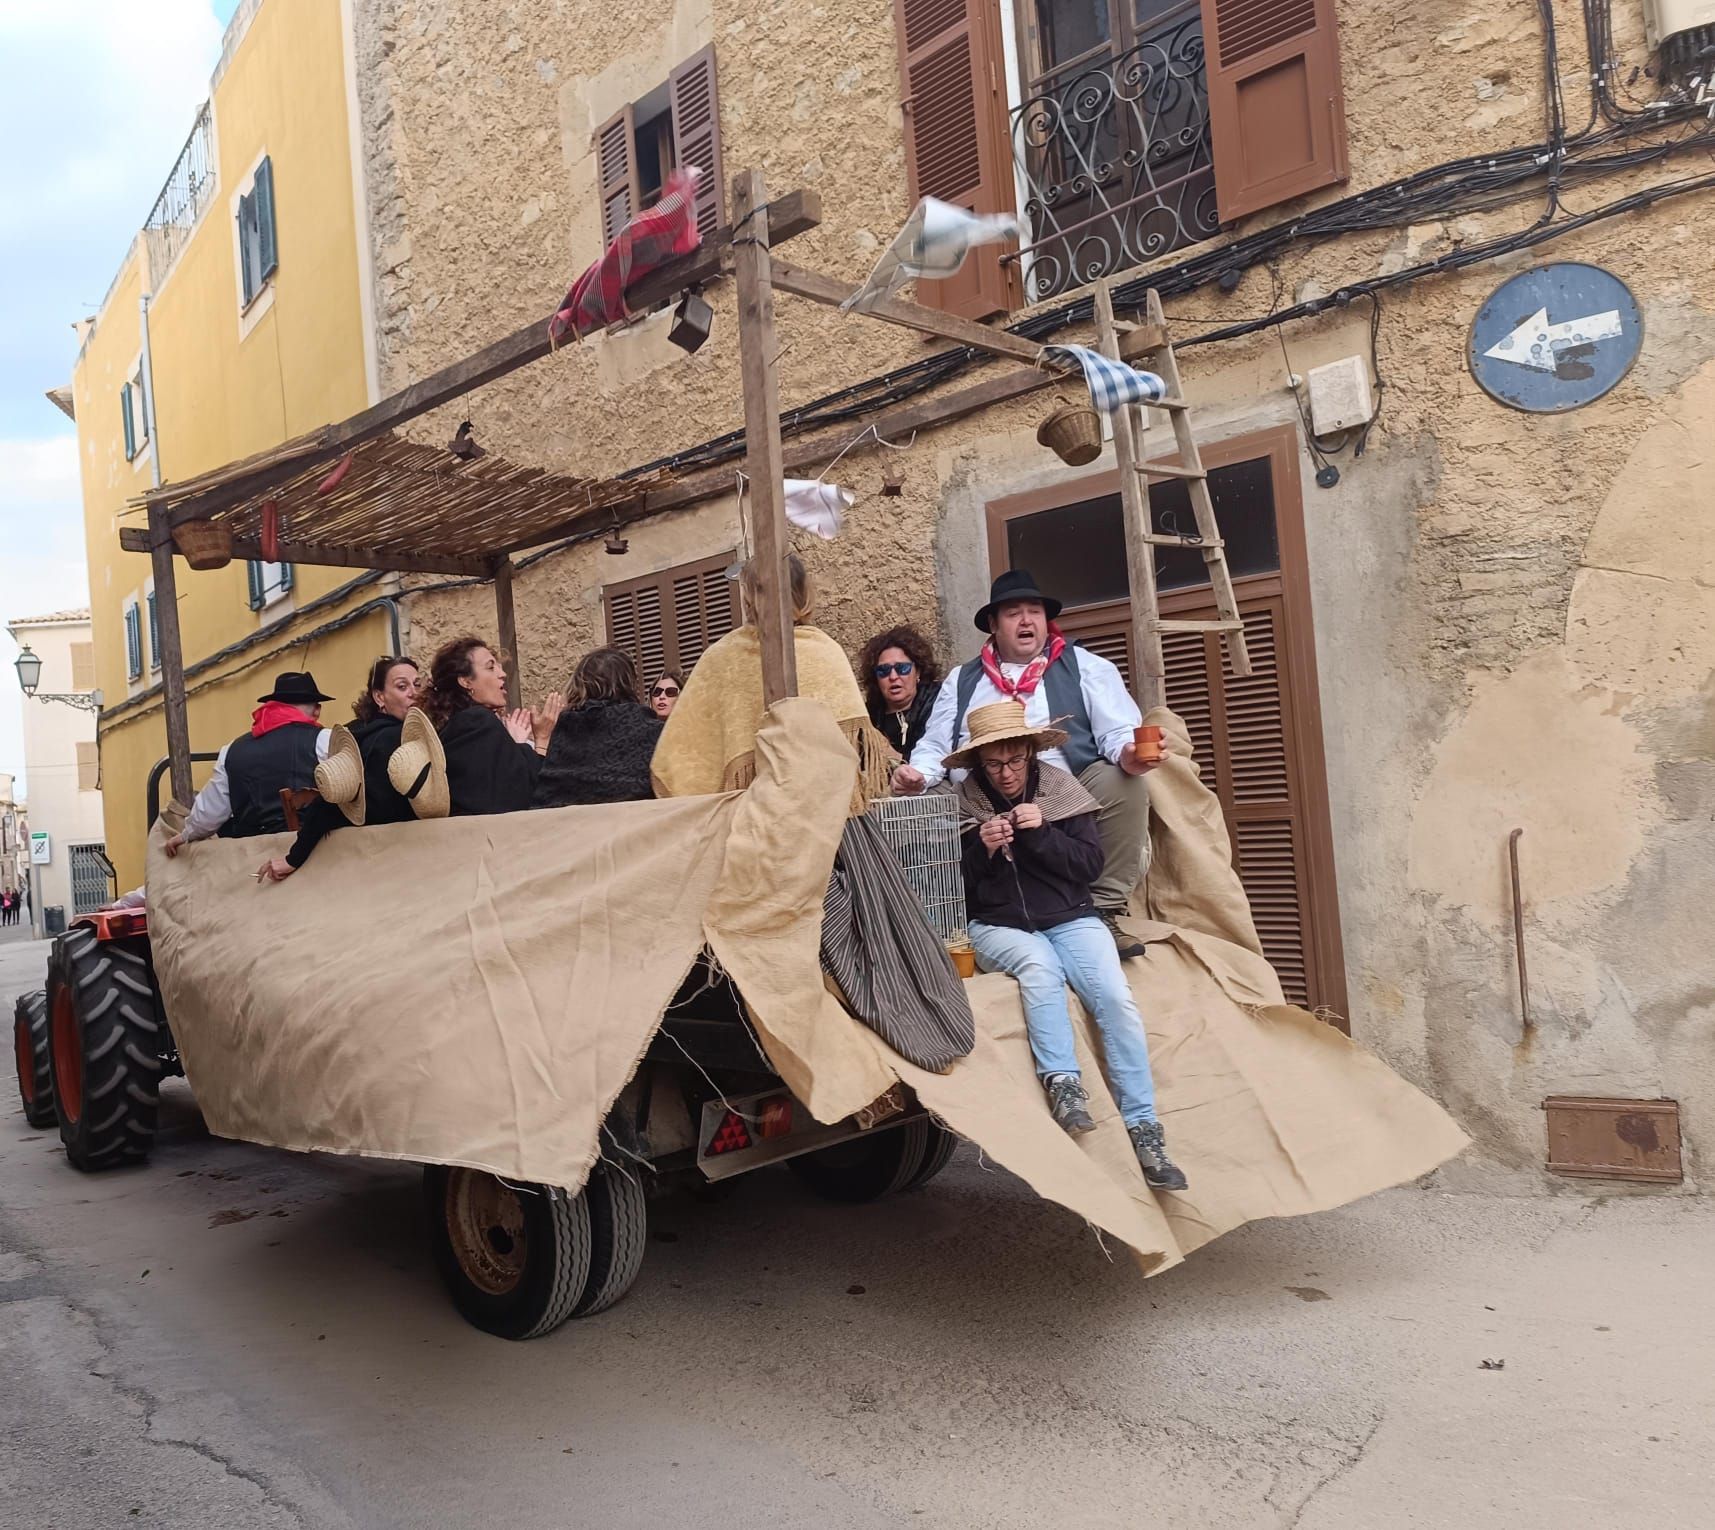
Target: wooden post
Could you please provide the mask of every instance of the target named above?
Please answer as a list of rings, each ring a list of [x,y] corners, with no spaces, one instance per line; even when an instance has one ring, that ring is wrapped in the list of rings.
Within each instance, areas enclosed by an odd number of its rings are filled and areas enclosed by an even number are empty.
[[[164,510],[150,510],[149,520],[156,614],[156,635],[159,644],[172,797],[187,809],[194,800],[183,651],[177,604],[174,548]]]
[[[788,541],[784,509],[784,469],[779,417],[776,338],[765,185],[761,172],[753,169],[736,175],[732,187],[733,252],[746,435],[746,472],[751,496],[754,555],[759,571],[756,619],[762,651],[763,691],[766,706],[797,692],[793,623],[787,567]]]
[[[1159,615],[1153,548],[1148,539],[1152,528],[1146,481],[1138,469],[1141,463],[1142,407],[1128,404],[1113,415],[1113,428],[1124,517],[1132,617],[1133,691],[1143,713],[1165,704],[1165,663],[1158,623]],[[1094,301],[1100,347],[1104,354],[1117,360],[1120,354],[1110,287],[1106,278],[1095,284]]]
[[[518,652],[513,587],[513,565],[509,556],[504,554],[494,563],[493,577],[497,622],[497,639],[506,668],[506,687],[508,706],[516,710],[522,705],[521,660]]]

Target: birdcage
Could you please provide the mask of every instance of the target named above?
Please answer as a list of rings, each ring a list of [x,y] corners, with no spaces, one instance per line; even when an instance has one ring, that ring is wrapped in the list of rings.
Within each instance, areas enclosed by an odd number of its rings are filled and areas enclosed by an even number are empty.
[[[867,815],[880,830],[936,933],[947,943],[962,943],[966,938],[967,915],[962,871],[958,804],[950,794],[934,793],[886,799],[873,803]]]

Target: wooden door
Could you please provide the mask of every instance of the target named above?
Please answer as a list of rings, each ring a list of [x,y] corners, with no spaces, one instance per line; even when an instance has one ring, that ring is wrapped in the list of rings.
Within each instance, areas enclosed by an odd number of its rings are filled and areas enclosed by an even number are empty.
[[[1264,950],[1290,1002],[1346,1015],[1346,995],[1322,742],[1294,434],[1289,428],[1202,448],[1217,506],[1234,564],[1234,584],[1252,658],[1253,675],[1241,679],[1228,674],[1214,634],[1165,634],[1167,703],[1186,723],[1202,778],[1220,800],[1233,852]],[[1031,566],[1032,517],[1078,506],[1077,526],[1093,545],[1111,534],[1099,521],[1104,488],[1113,496],[1113,521],[1121,517],[1113,472],[1054,495],[1022,496],[990,505],[993,567]],[[1059,622],[1066,635],[1115,663],[1131,684],[1132,664],[1129,598],[1070,603]],[[1201,555],[1170,550],[1158,560],[1162,615],[1183,619],[1216,618],[1210,587],[1196,575]],[[1152,516],[1158,530],[1181,530],[1191,522],[1178,506],[1182,483],[1152,488]],[[1064,545],[1075,524],[1051,519],[1039,523],[1035,541],[1060,551],[1063,569],[1074,566],[1078,550]]]

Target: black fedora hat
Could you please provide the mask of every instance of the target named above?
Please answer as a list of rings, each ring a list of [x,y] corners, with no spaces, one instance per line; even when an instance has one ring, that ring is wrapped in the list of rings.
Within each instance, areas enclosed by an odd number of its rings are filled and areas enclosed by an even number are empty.
[[[273,689],[268,693],[256,699],[260,702],[273,701],[297,705],[317,704],[331,701],[332,697],[320,691],[312,675],[308,672],[282,672],[276,676]]]
[[[989,633],[991,619],[998,606],[1014,601],[1031,600],[1040,602],[1044,607],[1047,618],[1052,621],[1061,613],[1062,603],[1038,590],[1033,576],[1025,570],[1017,569],[1004,572],[993,581],[988,603],[975,614],[975,626],[982,632]]]

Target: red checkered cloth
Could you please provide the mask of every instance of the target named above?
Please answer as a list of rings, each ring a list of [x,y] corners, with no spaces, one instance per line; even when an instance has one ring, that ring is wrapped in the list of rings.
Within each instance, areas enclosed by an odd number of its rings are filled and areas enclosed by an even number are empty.
[[[702,173],[693,166],[671,172],[660,200],[628,222],[599,259],[578,278],[549,324],[550,343],[557,344],[569,335],[579,338],[630,318],[624,295],[630,284],[675,258],[697,250],[701,238],[696,216],[696,193]]]

